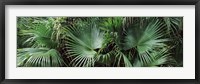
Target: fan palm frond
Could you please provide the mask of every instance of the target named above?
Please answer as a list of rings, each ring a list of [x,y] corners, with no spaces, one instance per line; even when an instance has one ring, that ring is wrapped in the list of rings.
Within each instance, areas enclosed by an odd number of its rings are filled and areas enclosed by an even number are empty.
[[[71,28],[69,28],[68,36],[67,47],[69,50],[70,55],[75,57],[73,61],[71,62],[75,63],[79,63],[80,64],[75,64],[75,66],[93,66],[95,61],[94,57],[98,55],[98,51],[95,50],[98,49],[96,50],[100,49],[103,46],[105,41],[104,36],[104,32],[100,31],[100,30],[96,24],[91,23],[87,25],[81,25],[81,27]]]
[[[17,64],[18,62],[17,66],[33,67],[53,67],[66,66],[66,65],[64,61],[57,50],[53,49],[45,48],[24,48],[22,49],[18,49],[17,60],[18,60]]]
[[[161,51],[154,51],[148,54],[149,55],[145,57],[150,57],[148,59],[144,57],[144,60],[142,57],[138,56],[138,57],[133,65],[136,67],[142,67],[140,66],[145,67],[155,67],[166,64],[171,64],[175,63],[175,59],[174,61],[170,55],[172,55],[168,52],[169,48],[163,48],[161,49],[159,50]],[[145,58],[145,63],[144,61]]]
[[[158,21],[160,20],[155,20],[157,21],[153,21],[146,26],[146,28],[142,28],[142,29],[136,27],[138,26],[134,26],[133,28],[130,28],[128,29],[126,34],[124,38],[126,39],[124,39],[123,48],[125,50],[127,50],[131,48],[136,48],[139,53],[143,53],[149,50],[151,50],[157,47],[161,47],[165,46],[164,42],[169,41],[169,39],[163,38],[162,38],[165,34],[163,33],[162,28],[163,24]]]
[[[27,39],[24,43],[25,44],[27,43],[32,44],[32,47],[40,47],[55,48],[57,45],[57,43],[51,39],[51,36],[53,31],[51,27],[54,25],[49,25],[52,23],[48,22],[40,22],[38,23],[34,22],[36,23],[33,27],[33,29],[26,30],[22,30],[20,31],[20,35],[25,35],[30,37],[28,38]]]
[[[123,50],[128,50],[134,48],[138,53],[139,59],[145,63],[145,64],[152,60],[151,59],[150,53],[154,50],[166,46],[165,42],[170,40],[166,38],[164,38],[165,34],[162,29],[164,25],[158,20],[152,20],[150,23],[145,26],[144,24],[144,27],[146,28],[138,28],[139,26],[139,24],[136,24],[131,27],[133,28],[129,28],[125,31],[127,31],[124,36],[121,36],[120,40],[122,40],[120,45]]]

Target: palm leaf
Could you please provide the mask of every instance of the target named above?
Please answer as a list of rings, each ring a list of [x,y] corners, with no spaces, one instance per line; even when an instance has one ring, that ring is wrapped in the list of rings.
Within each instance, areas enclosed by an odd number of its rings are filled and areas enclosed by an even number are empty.
[[[53,26],[51,24],[53,23],[46,21],[41,21],[39,22],[34,22],[35,24],[33,27],[33,29],[25,30],[23,30],[19,31],[19,34],[22,35],[29,36],[25,42],[24,43],[24,44],[29,43],[27,44],[32,44],[32,47],[40,47],[55,48],[57,45],[57,43],[51,39],[51,36],[53,31],[51,27]]]
[[[166,45],[163,43],[169,40],[167,39],[162,39],[162,38],[165,34],[163,33],[162,28],[163,24],[158,21],[160,20],[155,20],[157,21],[153,21],[146,26],[146,27],[141,29],[136,27],[138,26],[136,24],[133,28],[129,28],[127,31],[129,32],[127,32],[124,40],[123,47],[124,50],[127,50],[131,48],[135,48],[137,49],[139,53],[144,53],[146,51],[151,50],[157,47],[161,47]]]
[[[164,48],[160,49],[160,51],[154,51],[150,53],[149,53],[148,57],[150,58],[148,59],[145,58],[146,62],[144,62],[144,60],[138,56],[138,57],[133,65],[136,67],[155,67],[166,64],[171,64],[175,63],[175,60],[172,59],[169,52],[167,51],[171,48]]]
[[[71,63],[75,66],[94,66],[95,59],[94,59],[97,55],[97,51],[94,50],[102,47],[104,43],[104,32],[101,32],[97,25],[93,23],[91,23],[87,25],[82,25],[78,27],[74,28],[69,28],[68,31],[69,31],[68,34],[67,48],[70,50],[68,50],[71,56],[75,57]]]
[[[18,49],[17,60],[18,60],[17,65],[18,66],[33,67],[53,67],[66,66],[66,65],[64,61],[57,50],[53,49],[43,48],[25,48],[21,49]]]
[[[169,41],[169,39],[164,38],[165,33],[163,31],[163,23],[162,23],[157,19],[152,19],[147,25],[143,25],[144,28],[139,28],[142,27],[138,24],[132,24],[134,25],[130,28],[127,28],[126,31],[127,31],[123,36],[122,34],[120,39],[119,37],[119,40],[121,44],[118,44],[122,50],[128,50],[133,48],[137,50],[139,58],[142,62],[146,64],[147,63],[151,61],[152,57],[151,58],[150,54],[153,50],[161,48],[167,45],[164,43],[167,41]]]

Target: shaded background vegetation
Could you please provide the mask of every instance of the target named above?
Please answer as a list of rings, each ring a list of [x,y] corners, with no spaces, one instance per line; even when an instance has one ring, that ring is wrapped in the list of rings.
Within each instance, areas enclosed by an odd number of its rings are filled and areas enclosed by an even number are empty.
[[[22,67],[183,67],[183,17],[17,17],[17,66]]]

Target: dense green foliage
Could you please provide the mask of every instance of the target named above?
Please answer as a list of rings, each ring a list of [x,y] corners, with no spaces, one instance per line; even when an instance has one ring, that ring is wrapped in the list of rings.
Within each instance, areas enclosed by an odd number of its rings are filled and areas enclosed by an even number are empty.
[[[181,17],[18,17],[17,20],[17,66],[24,67],[182,67],[183,65],[183,18]]]

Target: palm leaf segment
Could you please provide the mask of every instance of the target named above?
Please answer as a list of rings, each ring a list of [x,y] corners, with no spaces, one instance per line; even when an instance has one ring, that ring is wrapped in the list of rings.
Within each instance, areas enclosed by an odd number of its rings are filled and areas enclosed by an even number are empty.
[[[97,25],[92,23],[91,23],[87,25],[83,25],[75,28],[69,28],[68,40],[67,45],[68,46],[70,55],[76,57],[70,62],[76,64],[72,66],[94,66],[95,58],[98,54],[98,53],[99,52],[94,50],[99,49],[103,46],[104,42],[104,32],[101,32]]]
[[[134,27],[126,29],[127,32],[123,38],[125,39],[121,39],[125,42],[122,42],[121,47],[122,45],[122,49],[127,50],[133,48],[137,50],[138,54],[138,56],[139,60],[140,60],[145,64],[146,64],[150,61],[152,61],[151,55],[150,57],[152,50],[156,51],[156,48],[158,51],[160,47],[161,48],[165,46],[167,46],[163,43],[169,40],[167,39],[163,38],[165,34],[163,32],[162,27],[163,29],[163,24],[158,20],[154,20],[152,21],[148,24],[145,26],[144,27],[146,28],[138,28],[138,24],[132,26]]]
[[[142,67],[140,66],[147,67],[156,67],[160,65],[167,64],[172,64],[176,62],[172,59],[171,60],[170,53],[168,53],[169,48],[168,50],[168,48],[164,48],[160,49],[160,51],[153,51],[151,54],[150,52],[151,60],[148,60],[147,63],[145,63],[141,60],[140,59],[136,59],[136,63],[135,61],[133,65],[136,67]]]
[[[58,51],[54,49],[42,48],[25,48],[21,49],[18,49],[17,57],[18,63],[17,61],[18,65],[17,63],[18,66],[33,67],[53,67],[51,66],[55,67],[64,66],[66,65],[64,61],[61,57],[59,53],[60,52],[56,52]]]

